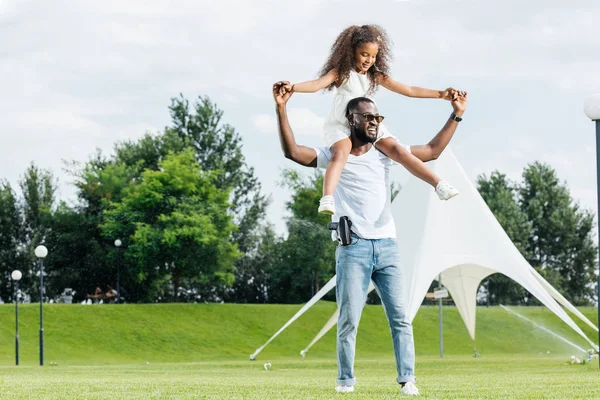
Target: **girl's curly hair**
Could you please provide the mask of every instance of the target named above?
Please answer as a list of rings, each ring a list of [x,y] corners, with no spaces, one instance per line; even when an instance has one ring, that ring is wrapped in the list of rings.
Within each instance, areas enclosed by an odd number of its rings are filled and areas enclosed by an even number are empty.
[[[376,73],[380,72],[387,75],[389,72],[389,63],[392,57],[391,52],[391,43],[385,31],[379,25],[366,25],[360,26],[354,25],[345,29],[336,39],[331,49],[331,53],[329,57],[319,73],[319,77],[325,76],[330,71],[335,68],[337,72],[337,78],[335,82],[328,86],[325,90],[331,90],[335,87],[341,85],[349,76],[351,70],[355,68],[354,53],[356,47],[365,43],[378,43],[379,49],[375,64],[370,67],[367,73],[370,83],[369,94],[374,93],[377,87]]]

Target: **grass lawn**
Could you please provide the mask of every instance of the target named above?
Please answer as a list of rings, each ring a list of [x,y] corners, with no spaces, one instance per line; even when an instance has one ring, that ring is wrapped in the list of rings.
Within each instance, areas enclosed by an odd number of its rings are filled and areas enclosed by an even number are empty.
[[[335,310],[335,303],[320,302],[294,323],[259,354],[257,361],[249,362],[247,357],[261,345],[299,309],[300,305],[173,304],[141,305],[44,305],[45,367],[38,367],[39,307],[34,304],[20,306],[21,366],[14,367],[14,305],[0,305],[0,400],[11,399],[318,399],[338,398],[365,399],[390,399],[399,397],[389,330],[381,306],[367,306],[362,317],[357,341],[356,392],[336,395],[335,328],[312,348],[303,362],[298,353],[307,345]],[[418,385],[423,398],[440,399],[542,399],[600,399],[600,372],[597,361],[584,365],[568,365],[570,355],[584,356],[580,351],[498,307],[480,307],[477,311],[477,350],[482,354],[481,358],[472,358],[474,346],[455,307],[444,307],[444,360],[439,360],[437,307],[422,307],[414,323]],[[516,311],[586,349],[588,344],[548,310],[541,307],[512,307]],[[598,309],[582,308],[583,312],[596,324]],[[590,327],[579,324],[594,341],[598,336]],[[270,372],[262,367],[267,362],[273,363]]]
[[[80,366],[16,367],[0,367],[0,391],[2,399],[340,399],[394,399],[400,397],[392,359],[359,360],[356,366],[357,384],[355,393],[339,394],[334,392],[336,369],[335,360],[288,359],[266,360],[272,363],[271,371],[264,370],[264,361],[233,361],[205,363],[139,364],[84,367]],[[423,399],[600,399],[600,373],[597,362],[584,365],[569,365],[564,357],[509,358],[496,356],[476,358],[464,357],[450,357],[443,360],[428,356],[417,358],[418,385]]]

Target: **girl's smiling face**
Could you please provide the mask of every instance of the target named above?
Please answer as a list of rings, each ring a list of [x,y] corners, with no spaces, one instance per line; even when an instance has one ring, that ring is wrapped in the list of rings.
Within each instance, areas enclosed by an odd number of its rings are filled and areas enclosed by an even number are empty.
[[[354,54],[355,66],[356,71],[361,74],[365,74],[374,63],[375,63],[377,54],[379,50],[379,45],[374,42],[360,44],[360,45],[355,48]]]

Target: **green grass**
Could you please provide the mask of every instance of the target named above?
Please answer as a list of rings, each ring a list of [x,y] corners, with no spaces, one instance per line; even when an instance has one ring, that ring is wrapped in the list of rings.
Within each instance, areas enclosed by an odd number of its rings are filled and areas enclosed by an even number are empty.
[[[245,360],[290,318],[301,306],[295,305],[172,304],[142,305],[56,305],[44,305],[45,350],[46,360],[66,365],[100,365],[139,362],[192,362]],[[482,355],[511,354],[534,356],[550,351],[552,355],[575,355],[575,350],[522,320],[497,307],[480,307],[477,313],[477,349]],[[335,310],[335,303],[321,301],[288,328],[261,353],[260,358],[295,357],[312,339]],[[357,341],[357,353],[359,357],[374,358],[391,355],[391,342],[386,320],[381,306],[367,306],[363,314]],[[38,361],[39,304],[20,306],[20,334],[21,362],[25,365],[36,365]],[[418,356],[438,355],[438,307],[422,307],[414,323],[416,350]],[[455,307],[444,307],[444,347],[446,355],[472,355],[473,345]],[[14,306],[3,304],[0,308],[0,365],[12,365],[14,361]],[[586,349],[589,345],[547,309],[541,308],[512,308]],[[310,359],[335,359],[335,328],[310,350]],[[586,308],[582,310],[594,323],[597,319],[597,309]],[[585,325],[579,324],[589,337],[596,341],[596,333]]]
[[[357,384],[355,393],[342,395],[334,393],[336,366],[333,360],[273,360],[270,372],[263,369],[263,362],[238,361],[205,363],[154,364],[78,367],[74,366],[38,367],[0,367],[0,391],[2,399],[242,399],[393,399],[399,398],[399,387],[395,382],[394,360],[389,359],[359,360],[356,366]],[[600,399],[600,372],[596,363],[583,365],[567,365],[564,359],[553,357],[524,358],[491,356],[476,359],[458,356],[442,360],[427,356],[417,359],[418,385],[423,399]]]
[[[155,399],[220,398],[257,399],[396,398],[398,394],[389,331],[381,306],[367,306],[362,318],[357,343],[357,392],[344,396],[333,393],[336,375],[335,350],[335,328],[314,346],[304,361],[300,360],[299,351],[306,346],[334,311],[335,303],[321,302],[311,309],[268,346],[254,362],[247,361],[248,355],[261,345],[299,309],[299,305],[165,304],[157,305],[44,305],[46,367],[38,367],[39,305],[20,306],[21,367],[14,367],[14,305],[0,305],[0,399]],[[422,307],[414,323],[418,384],[424,398],[446,399],[475,398],[600,398],[598,362],[584,365],[568,365],[567,360],[576,350],[499,308],[479,308],[477,322],[477,348],[483,357],[472,358],[473,344],[455,308],[444,307],[444,337],[445,359],[439,360],[437,307]],[[548,310],[541,308],[512,308],[584,348],[590,347]],[[581,310],[595,323],[597,309],[585,308]],[[590,328],[579,324],[594,341],[597,336]],[[273,365],[271,371],[264,371],[263,364],[268,361]]]

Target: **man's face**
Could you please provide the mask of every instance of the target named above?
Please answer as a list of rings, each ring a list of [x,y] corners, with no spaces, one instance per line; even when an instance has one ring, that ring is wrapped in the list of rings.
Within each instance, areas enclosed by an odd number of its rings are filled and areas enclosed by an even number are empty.
[[[377,108],[374,103],[366,102],[360,102],[354,109],[352,113],[349,117],[349,120],[351,131],[359,141],[366,143],[374,143],[378,136],[379,123],[374,119],[369,117],[370,115],[379,116]],[[371,118],[371,122],[367,120]]]

